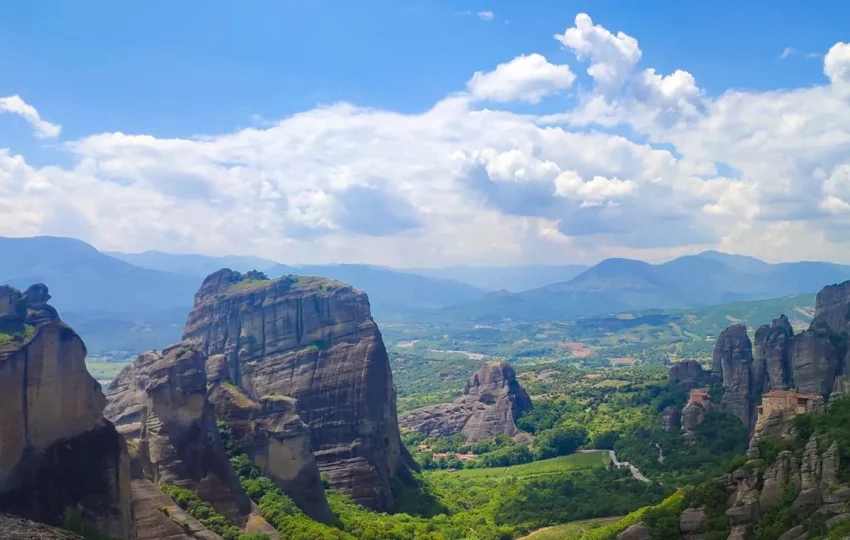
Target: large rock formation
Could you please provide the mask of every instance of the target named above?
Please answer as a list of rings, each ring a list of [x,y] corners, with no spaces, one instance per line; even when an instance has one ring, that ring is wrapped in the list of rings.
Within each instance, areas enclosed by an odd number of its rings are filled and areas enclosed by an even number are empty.
[[[410,467],[416,467],[400,440],[396,413],[395,394],[388,357],[378,327],[372,319],[366,294],[345,284],[325,279],[288,276],[273,281],[224,269],[209,276],[199,290],[184,331],[184,341],[195,343],[216,365],[212,368],[221,382],[228,382],[259,406],[267,426],[273,425],[276,451],[292,459],[284,472],[266,462],[267,471],[282,483],[301,475],[299,482],[311,477],[311,461],[303,450],[304,425],[308,426],[312,451],[318,466],[329,482],[366,506],[380,510],[393,510],[395,503],[389,482],[395,477],[410,480]],[[255,462],[263,467],[263,449],[254,453]],[[278,399],[278,395],[293,398],[295,402]],[[230,417],[233,424],[242,412]],[[229,405],[216,403],[220,411]]]
[[[807,442],[800,462],[791,451],[781,451],[768,466],[761,460],[753,459],[731,473],[712,481],[715,487],[725,491],[728,496],[724,512],[731,530],[728,540],[742,540],[749,537],[753,527],[764,517],[765,513],[788,502],[785,498],[790,494],[797,494],[792,504],[792,508],[805,508],[800,515],[814,515],[826,521],[827,528],[848,517],[847,505],[850,500],[850,486],[840,482],[838,472],[840,457],[838,444],[834,442],[827,445],[823,437],[812,437]],[[704,509],[688,508],[680,515],[680,530],[684,538],[702,538],[696,535],[712,532]],[[806,530],[806,523],[793,527],[778,538],[796,539]]]
[[[785,390],[791,387],[791,368],[789,360],[790,350],[789,346],[794,334],[793,329],[788,319],[784,314],[773,320],[770,325],[763,325],[755,331],[755,341],[754,370],[755,374],[753,387],[754,391]],[[758,374],[763,374],[760,378]]]
[[[801,393],[818,394],[828,399],[832,391],[836,377],[842,370],[841,351],[837,348],[834,337],[834,333],[828,328],[821,327],[808,330],[797,335],[792,339],[790,354],[794,380],[796,384],[796,390]]]
[[[131,514],[129,460],[124,442],[113,426],[103,418],[105,399],[99,384],[88,373],[85,365],[86,349],[80,337],[59,319],[55,309],[46,304],[50,297],[45,285],[31,286],[24,294],[9,287],[0,287],[0,511],[8,512],[52,525],[62,525],[69,512],[78,513],[82,523],[114,538],[122,539],[135,538]]]
[[[0,514],[0,537],[4,540],[83,540],[83,537],[65,530],[52,527],[15,516]]]
[[[714,348],[713,356],[712,371],[722,377],[723,385],[722,408],[739,418],[746,427],[750,428],[755,422],[755,401],[753,395],[751,383],[752,379],[751,372],[753,362],[752,345],[748,335],[746,326],[738,324],[729,327],[720,334]]]
[[[712,370],[723,379],[723,408],[739,417],[752,432],[757,420],[756,408],[764,392],[790,389],[802,394],[817,394],[827,401],[834,395],[843,395],[850,392],[850,348],[848,344],[848,329],[850,325],[850,282],[826,287],[818,295],[814,319],[809,329],[795,335],[787,317],[783,315],[766,325],[759,327],[755,333],[755,356],[744,325],[733,325],[722,332],[715,345]],[[794,413],[782,414],[771,410],[772,418],[759,418],[759,433],[783,433]]]
[[[109,401],[106,414],[137,447],[143,476],[155,483],[173,484],[196,492],[200,498],[210,503],[220,513],[236,524],[244,525],[251,511],[251,502],[241,487],[226,455],[224,445],[220,437],[213,408],[207,399],[206,357],[195,348],[183,344],[165,349],[162,353],[150,352],[140,356],[122,371],[111,386],[107,394]]]
[[[274,479],[279,487],[292,498],[307,515],[324,522],[332,522],[334,518],[327,500],[316,461],[311,450],[311,440],[309,428],[301,419],[298,413],[295,399],[287,396],[272,394],[261,397],[257,402],[248,397],[242,390],[225,379],[211,376],[213,383],[210,392],[210,400],[215,406],[217,416],[228,424],[234,441],[264,473]]]
[[[668,381],[676,386],[677,390],[687,392],[707,382],[709,374],[705,371],[700,363],[695,360],[685,360],[673,364],[668,371]]]
[[[850,331],[850,280],[843,283],[824,287],[818,294],[816,298],[815,314],[811,326],[815,328],[824,324],[836,332],[845,332]]]
[[[529,436],[518,429],[515,422],[520,413],[534,408],[526,391],[521,387],[511,366],[502,360],[485,364],[467,380],[463,396],[451,403],[433,405],[411,411],[401,416],[400,423],[403,429],[415,430],[429,436],[444,436],[463,432],[468,443],[473,443],[491,438],[498,435],[507,435],[520,442],[526,442],[530,440]]]
[[[692,393],[682,411],[680,424],[682,431],[690,432],[707,418],[708,414],[713,408],[711,401],[707,399],[695,399]]]

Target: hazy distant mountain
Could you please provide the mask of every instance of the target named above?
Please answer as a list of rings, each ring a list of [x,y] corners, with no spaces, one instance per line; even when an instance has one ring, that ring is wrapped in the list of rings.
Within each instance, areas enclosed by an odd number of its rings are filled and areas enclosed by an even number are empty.
[[[441,268],[410,268],[403,271],[425,276],[448,279],[468,284],[477,288],[490,291],[500,291],[519,292],[537,288],[551,284],[570,280],[589,268],[585,265],[563,265],[559,266],[532,265],[528,266],[494,267],[456,266]]]
[[[443,271],[433,270],[433,276],[367,265],[276,265],[267,260],[249,257],[214,257],[150,252],[139,254],[106,254],[79,240],[52,237],[0,238],[0,281],[23,289],[36,281],[46,283],[63,318],[83,332],[92,352],[119,349],[136,352],[149,348],[159,348],[179,339],[180,329],[203,277],[224,266],[241,270],[259,269],[274,277],[290,273],[323,276],[343,281],[367,292],[375,315],[380,323],[409,317],[446,323],[452,320],[498,320],[504,318],[519,320],[565,319],[633,310],[682,308],[817,292],[823,285],[850,279],[850,266],[813,262],[770,264],[751,258],[711,252],[680,258],[658,265],[627,259],[608,259],[569,279],[515,294],[506,290],[488,293],[467,283],[436,277]],[[577,271],[576,267],[541,267],[492,269],[461,267],[445,269],[445,274],[495,287],[509,284],[514,291],[531,282]]]
[[[326,277],[344,282],[364,291],[368,294],[373,313],[376,318],[387,320],[399,315],[407,315],[421,311],[437,309],[458,303],[470,301],[482,297],[485,293],[481,290],[466,284],[450,280],[423,276],[382,267],[352,264],[338,265],[309,265],[287,266],[282,265],[266,270],[271,278],[286,274],[314,275]]]
[[[259,269],[274,277],[292,273],[330,277],[350,284],[368,292],[375,316],[382,320],[468,301],[484,296],[484,292],[466,284],[381,268],[359,265],[320,265],[292,267],[253,257],[216,257],[148,252],[140,254],[104,253],[79,240],[53,237],[0,238],[0,284],[8,284],[23,289],[36,282],[47,283],[53,298],[52,303],[67,321],[81,332],[92,353],[99,354],[120,349],[133,353],[153,348],[160,348],[178,340],[196,291],[205,276],[223,267],[240,270]]]
[[[245,272],[252,270],[264,271],[279,264],[273,261],[256,257],[234,256],[211,256],[192,254],[174,254],[155,251],[148,251],[139,253],[103,252],[113,257],[138,266],[161,271],[195,276],[203,278],[216,271],[223,268],[229,268],[236,271]]]
[[[194,293],[200,283],[197,278],[138,267],[100,252],[90,245],[75,239],[54,237],[10,238],[0,237],[0,283],[24,288],[39,281],[47,284],[54,299],[50,302],[60,311],[96,311],[118,313],[132,313],[181,307],[191,308]]]
[[[808,262],[771,264],[753,258],[710,251],[696,255],[683,257],[658,265],[627,259],[606,259],[570,280],[511,295],[489,295],[475,301],[443,309],[442,315],[467,320],[492,320],[502,318],[521,320],[565,319],[634,310],[683,308],[771,298],[801,293],[814,293],[825,285],[850,279],[850,266],[821,262]]]

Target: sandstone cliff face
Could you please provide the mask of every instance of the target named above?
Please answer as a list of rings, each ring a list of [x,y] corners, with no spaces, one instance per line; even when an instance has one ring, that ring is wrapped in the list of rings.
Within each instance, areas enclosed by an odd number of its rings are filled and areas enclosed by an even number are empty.
[[[184,340],[197,344],[206,355],[219,358],[218,374],[244,392],[253,402],[261,403],[264,397],[280,395],[294,398],[298,417],[309,429],[311,448],[320,470],[333,485],[350,495],[359,503],[378,510],[392,510],[395,505],[389,482],[396,476],[409,480],[413,462],[400,441],[395,404],[395,393],[387,354],[378,328],[371,316],[367,297],[363,292],[341,283],[319,278],[286,277],[275,280],[248,280],[236,272],[222,270],[207,277],[195,298],[195,302],[184,331]],[[278,440],[285,446],[289,438],[294,446],[285,450],[291,456],[301,456],[303,444],[295,437],[280,436]],[[283,476],[310,468],[309,457],[287,468]],[[291,426],[296,434],[303,429],[298,421],[278,426],[279,436]]]
[[[783,390],[790,388],[791,379],[790,352],[790,344],[794,334],[791,324],[785,315],[781,315],[769,325],[763,325],[755,331],[755,352],[754,363],[756,374],[753,387],[756,391]]]
[[[166,349],[160,354],[153,352],[143,354],[120,373],[108,392],[109,405],[105,413],[138,448],[141,468],[145,477],[155,483],[173,484],[196,492],[200,498],[212,504],[218,512],[239,525],[244,525],[251,511],[251,504],[230,464],[218,431],[214,409],[207,399],[206,358],[201,352],[191,346],[177,345]]]
[[[752,430],[757,421],[756,406],[761,400],[761,394],[767,391],[791,389],[803,394],[818,394],[827,402],[832,395],[842,395],[850,391],[847,375],[850,368],[850,348],[848,344],[848,322],[846,318],[850,312],[850,281],[843,284],[824,288],[819,294],[815,316],[811,326],[808,330],[795,335],[786,316],[782,315],[770,324],[761,326],[755,333],[755,356],[744,325],[732,325],[721,333],[715,346],[713,360],[713,372],[722,377],[724,389],[723,408],[737,416]],[[758,433],[774,434],[784,431],[791,414],[771,413],[772,417],[759,419]]]
[[[815,314],[811,326],[815,328],[822,325],[825,325],[837,332],[846,331],[850,331],[850,280],[840,284],[825,287],[817,294],[816,301]]]
[[[827,329],[811,329],[795,336],[791,343],[791,363],[797,391],[803,393],[818,394],[828,400],[836,378],[842,368],[840,353],[834,342],[832,332]]]
[[[708,375],[699,362],[694,360],[685,360],[676,363],[671,366],[668,371],[668,381],[676,385],[678,391],[687,392],[708,381]]]
[[[309,429],[298,414],[295,399],[280,395],[268,395],[260,398],[259,403],[252,400],[242,390],[226,380],[218,380],[210,389],[209,398],[215,407],[217,416],[226,422],[231,431],[234,441],[264,473],[274,479],[277,485],[295,501],[306,514],[320,521],[331,522],[334,518],[327,500],[316,461],[311,450],[311,441]]]
[[[429,436],[445,436],[462,432],[470,444],[504,434],[509,436],[520,442],[527,442],[531,438],[517,428],[515,421],[522,412],[532,409],[533,405],[526,391],[520,386],[513,368],[505,362],[490,362],[483,366],[467,380],[463,396],[451,403],[434,405],[410,411],[400,417],[400,424],[403,429],[415,430]]]
[[[807,508],[824,517],[828,526],[848,517],[847,505],[850,500],[850,486],[839,483],[838,472],[840,457],[837,443],[826,445],[823,438],[813,437],[807,441],[801,462],[791,451],[780,452],[774,461],[765,469],[759,460],[750,461],[732,473],[713,480],[717,485],[724,488],[729,495],[725,512],[731,526],[730,540],[741,540],[748,538],[753,526],[761,520],[766,512],[781,505],[789,487],[797,494],[793,502],[793,508]],[[694,523],[706,523],[704,510],[691,508],[682,513],[680,520],[680,529],[684,535],[710,532]],[[779,538],[796,539],[806,530],[804,524],[793,528]]]
[[[722,408],[739,418],[745,426],[750,427],[755,423],[755,404],[751,387],[752,375],[751,371],[753,362],[752,344],[748,336],[746,325],[734,325],[729,327],[721,333],[715,345],[713,356],[712,371],[722,377],[723,387]]]
[[[34,285],[23,294],[9,287],[0,287],[0,330],[5,334],[23,331],[0,347],[0,509],[52,525],[61,525],[68,509],[79,509],[83,522],[114,538],[126,539],[134,537],[130,505],[129,460],[123,441],[112,425],[103,418],[105,399],[99,384],[88,374],[85,364],[86,349],[80,337],[60,320],[55,310],[46,303],[50,298],[45,285]]]
[[[695,402],[689,401],[682,410],[680,424],[683,431],[687,432],[691,431],[705,420],[708,414],[712,410],[712,406],[710,402]]]

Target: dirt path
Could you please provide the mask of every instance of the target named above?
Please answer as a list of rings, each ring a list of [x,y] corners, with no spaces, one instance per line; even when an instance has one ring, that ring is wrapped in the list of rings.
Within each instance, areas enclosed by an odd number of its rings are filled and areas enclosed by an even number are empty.
[[[546,526],[548,527],[543,527],[538,529],[531,532],[525,536],[517,538],[516,540],[527,540],[537,534],[544,531],[549,530],[553,528],[552,526]]]

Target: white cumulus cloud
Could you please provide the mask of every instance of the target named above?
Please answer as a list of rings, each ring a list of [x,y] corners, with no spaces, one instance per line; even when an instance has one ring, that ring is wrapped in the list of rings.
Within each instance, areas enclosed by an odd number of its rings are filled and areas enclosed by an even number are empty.
[[[34,130],[37,137],[42,138],[51,138],[56,137],[60,134],[61,126],[43,120],[36,109],[27,103],[17,95],[0,97],[0,113],[9,113],[18,115],[28,122]]]
[[[519,56],[506,63],[499,64],[494,71],[486,72],[477,71],[467,83],[467,87],[471,95],[477,99],[497,102],[524,101],[537,104],[546,95],[569,89],[576,77],[567,65],[558,65],[548,62],[544,56],[536,54]]]
[[[655,260],[710,248],[732,250],[770,259],[850,259],[850,99],[850,44],[836,43],[823,60],[825,78],[818,84],[767,91],[730,90],[712,95],[702,89],[686,64],[661,74],[642,54],[637,39],[619,29],[610,30],[581,14],[557,39],[582,67],[554,64],[538,53],[508,58],[491,71],[478,71],[466,83],[466,93],[450,92],[422,113],[403,113],[342,103],[310,109],[251,128],[192,137],[161,138],[142,133],[100,132],[65,144],[71,164],[38,166],[8,149],[0,149],[0,235],[75,235],[105,250],[256,254],[288,262],[364,262],[399,266],[589,262],[613,255]],[[42,136],[58,136],[59,127],[48,123],[18,97],[0,100],[0,110],[24,116]],[[574,70],[586,69],[591,78],[574,101],[542,99],[574,87]],[[519,114],[498,103],[539,103],[540,114]]]

